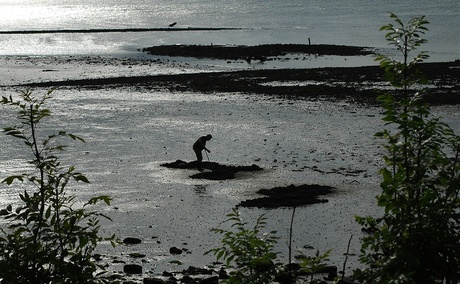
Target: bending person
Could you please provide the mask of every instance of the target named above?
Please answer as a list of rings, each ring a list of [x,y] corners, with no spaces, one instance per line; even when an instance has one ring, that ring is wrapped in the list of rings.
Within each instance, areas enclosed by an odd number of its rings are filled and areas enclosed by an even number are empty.
[[[211,140],[212,136],[213,135],[209,134],[208,135],[200,137],[193,145],[193,149],[196,155],[198,164],[199,165],[199,169],[201,169],[201,163],[203,159],[202,152],[204,150],[210,153],[210,150],[206,148],[206,142],[210,140]]]

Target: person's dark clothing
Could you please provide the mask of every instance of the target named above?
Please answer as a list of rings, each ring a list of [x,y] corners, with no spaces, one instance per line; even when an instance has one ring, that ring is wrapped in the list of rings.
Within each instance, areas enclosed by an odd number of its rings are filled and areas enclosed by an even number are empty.
[[[206,147],[206,142],[212,138],[211,134],[206,136],[203,136],[198,139],[193,145],[193,149],[196,155],[197,159],[197,160],[199,163],[203,160],[202,151],[204,150],[210,152]]]

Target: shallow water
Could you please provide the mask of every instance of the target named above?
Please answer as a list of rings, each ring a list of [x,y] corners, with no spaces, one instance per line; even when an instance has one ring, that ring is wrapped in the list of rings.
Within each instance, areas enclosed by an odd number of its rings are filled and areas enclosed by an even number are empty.
[[[69,1],[41,0],[37,1],[25,0],[4,0],[0,10],[0,31],[92,29],[111,28],[168,28],[169,24],[177,22],[176,28],[186,29],[184,31],[93,33],[77,34],[54,33],[32,34],[0,34],[0,55],[21,55],[25,56],[48,55],[104,55],[137,56],[139,49],[155,45],[170,44],[216,44],[249,45],[281,43],[299,43],[328,44],[368,46],[382,48],[388,46],[384,39],[384,32],[379,32],[380,27],[390,22],[388,11],[396,13],[406,22],[411,18],[426,15],[430,30],[425,37],[430,41],[424,47],[432,56],[432,61],[451,61],[460,58],[459,22],[460,6],[456,0],[436,1],[423,0],[389,1],[384,3],[376,0],[365,1],[355,0],[344,2],[329,0],[271,0],[231,1],[219,0],[213,1],[191,0],[139,0],[81,1],[77,3]],[[216,28],[242,28],[234,31],[187,31],[189,27]]]

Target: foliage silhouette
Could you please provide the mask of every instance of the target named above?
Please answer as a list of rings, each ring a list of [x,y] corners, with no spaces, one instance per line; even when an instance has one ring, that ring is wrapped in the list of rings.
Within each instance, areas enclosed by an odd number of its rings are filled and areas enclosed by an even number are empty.
[[[274,279],[276,272],[276,266],[274,262],[278,253],[273,252],[273,248],[276,243],[277,238],[274,231],[265,234],[261,233],[266,224],[264,215],[258,217],[253,228],[249,229],[246,228],[247,224],[241,217],[240,212],[234,207],[231,213],[227,215],[229,222],[233,222],[231,227],[236,229],[236,233],[230,230],[218,229],[215,228],[210,231],[223,235],[222,242],[222,247],[209,250],[206,254],[212,253],[217,257],[217,261],[224,260],[227,267],[233,269],[227,283],[269,283]]]
[[[215,228],[210,231],[224,236],[221,241],[222,247],[212,249],[206,252],[206,254],[213,253],[216,257],[218,261],[222,259],[226,265],[231,270],[229,279],[224,281],[227,283],[237,284],[272,283],[276,281],[282,283],[295,283],[299,273],[291,271],[292,265],[290,262],[286,268],[277,260],[278,253],[273,251],[274,246],[279,238],[276,235],[276,231],[271,231],[267,233],[261,232],[265,229],[266,223],[266,218],[263,214],[255,220],[255,224],[252,228],[248,228],[248,223],[243,220],[238,210],[234,207],[231,213],[227,215],[227,222],[232,222],[231,228],[235,228],[235,231]],[[302,255],[295,257],[301,261],[298,266],[303,273],[309,275],[310,283],[313,283],[315,274],[325,269],[330,250],[321,255],[318,250],[314,256],[306,256]]]
[[[103,275],[106,270],[92,259],[92,253],[100,241],[110,241],[114,247],[117,241],[115,236],[103,238],[99,236],[100,218],[109,218],[99,212],[89,210],[90,206],[103,202],[109,206],[111,198],[107,196],[93,197],[80,208],[75,208],[76,197],[67,194],[66,186],[72,181],[90,183],[86,177],[72,166],[66,167],[61,164],[57,154],[65,150],[66,146],[61,144],[61,140],[67,138],[76,141],[85,142],[82,138],[64,131],[60,131],[43,138],[39,135],[39,124],[52,113],[45,106],[46,101],[50,99],[52,91],[48,92],[40,98],[33,97],[31,90],[21,92],[20,99],[16,100],[12,97],[2,97],[1,104],[18,109],[19,126],[7,127],[3,129],[5,134],[23,142],[33,155],[29,163],[35,168],[32,172],[7,177],[2,182],[8,185],[18,182],[27,183],[31,187],[19,194],[21,205],[16,208],[10,205],[1,211],[2,217],[7,221],[0,231],[0,283],[100,283],[105,282]]]
[[[384,158],[386,165],[381,171],[383,180],[381,184],[382,191],[377,197],[378,206],[384,209],[382,218],[364,217],[357,217],[357,220],[369,234],[362,239],[360,260],[367,268],[355,270],[355,277],[367,283],[458,283],[460,272],[460,196],[460,165],[459,161],[460,139],[448,125],[432,117],[429,106],[422,100],[427,91],[422,86],[427,83],[416,64],[429,57],[426,53],[422,52],[410,59],[410,53],[427,41],[421,37],[427,30],[425,17],[412,18],[406,25],[393,13],[389,15],[396,23],[385,25],[380,29],[387,32],[385,39],[401,53],[403,61],[398,61],[386,56],[379,56],[380,65],[385,71],[385,77],[395,88],[394,92],[381,95],[379,99],[383,107],[383,120],[389,128],[375,134],[386,142],[382,145],[386,151]]]

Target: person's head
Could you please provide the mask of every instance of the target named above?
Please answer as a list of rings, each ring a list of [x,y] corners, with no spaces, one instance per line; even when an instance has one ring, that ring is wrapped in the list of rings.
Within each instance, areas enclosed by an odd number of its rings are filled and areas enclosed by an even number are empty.
[[[211,134],[208,134],[206,137],[207,140],[211,140],[212,136]]]

